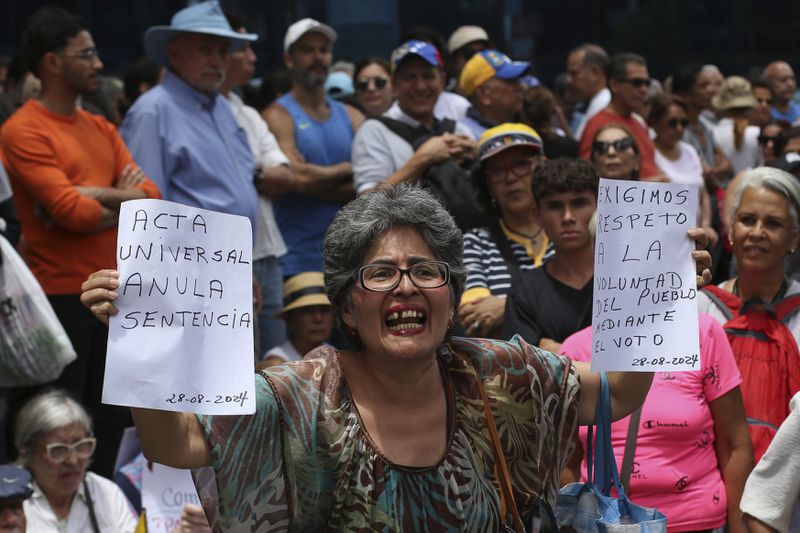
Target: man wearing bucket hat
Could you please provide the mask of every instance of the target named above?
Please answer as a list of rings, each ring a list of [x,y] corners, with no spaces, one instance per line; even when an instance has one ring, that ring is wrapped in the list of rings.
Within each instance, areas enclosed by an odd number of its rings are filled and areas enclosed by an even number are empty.
[[[391,55],[392,82],[395,89],[397,112],[390,110],[382,118],[367,120],[359,131],[353,143],[354,182],[358,193],[362,193],[382,183],[398,183],[404,181],[418,181],[428,169],[451,158],[459,161],[473,159],[477,153],[477,143],[473,140],[471,131],[463,123],[448,121],[453,128],[450,132],[443,130],[446,123],[435,118],[434,107],[443,89],[440,77],[442,60],[435,46],[423,41],[411,40],[398,47]],[[417,147],[412,146],[411,138],[402,134],[401,128],[419,132],[419,137],[427,133],[430,138]]]
[[[472,103],[463,121],[471,130],[475,138],[479,139],[485,130],[504,123],[514,122],[518,117],[522,109],[523,88],[520,80],[529,70],[530,62],[513,62],[507,56],[496,50],[486,50],[475,54],[469,59],[461,72],[459,83],[461,93],[468,97]]]
[[[162,83],[141,96],[130,109],[123,124],[122,133],[136,160],[159,187],[165,199],[192,206],[245,216],[257,227],[258,207],[257,193],[253,183],[254,163],[245,132],[239,127],[230,106],[219,92],[224,80],[229,53],[257,39],[257,35],[234,32],[216,1],[208,1],[188,7],[176,13],[169,26],[154,26],[145,31],[144,42],[147,58],[168,69]]]
[[[338,37],[334,29],[313,19],[305,18],[294,23],[287,29],[284,39],[284,62],[291,74],[293,85],[291,90],[276,101],[263,114],[283,151],[291,161],[294,179],[281,193],[274,204],[276,220],[289,251],[280,259],[283,275],[288,276],[301,272],[322,270],[322,243],[326,230],[342,205],[353,197],[351,147],[354,134],[363,121],[363,115],[353,107],[341,103],[326,95],[325,86],[332,61],[332,47]]]
[[[26,533],[26,520],[22,503],[33,494],[31,475],[28,471],[13,464],[0,465],[0,533]]]
[[[719,94],[712,98],[712,104],[722,117],[712,129],[713,138],[715,143],[728,159],[733,167],[735,174],[747,169],[756,167],[763,164],[760,146],[758,140],[760,129],[756,126],[749,125],[750,111],[758,104],[752,93],[751,84],[744,78],[737,76],[730,76],[724,80]]]
[[[273,347],[263,356],[267,365],[302,359],[304,355],[325,342],[333,332],[334,318],[330,303],[325,293],[322,272],[305,272],[289,278],[284,284],[284,306],[278,315],[286,322],[289,338],[285,343]]]

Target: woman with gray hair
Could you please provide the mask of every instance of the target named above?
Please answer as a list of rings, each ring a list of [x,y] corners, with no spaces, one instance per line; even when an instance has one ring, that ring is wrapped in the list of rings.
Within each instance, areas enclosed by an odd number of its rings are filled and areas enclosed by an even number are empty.
[[[339,211],[329,229],[324,244],[324,285],[339,322],[355,347],[343,352],[323,345],[299,361],[267,369],[256,375],[257,405],[254,416],[206,416],[142,409],[132,410],[144,451],[149,459],[182,469],[213,464],[220,493],[220,521],[214,521],[215,530],[304,531],[499,531],[507,522],[519,527],[535,513],[539,496],[554,504],[559,485],[559,474],[569,453],[575,425],[593,423],[601,378],[587,366],[528,345],[518,337],[509,342],[448,337],[465,281],[461,235],[451,216],[430,193],[406,184],[365,193]],[[642,404],[653,374],[610,372],[613,418],[623,417]],[[112,304],[117,283],[112,270],[94,273],[84,285],[83,301],[101,321],[118,312]],[[510,480],[503,495],[496,488],[500,479]],[[694,252],[705,267],[708,253]]]
[[[776,168],[759,167],[742,173],[733,192],[730,227],[728,237],[737,263],[737,276],[724,282],[717,287],[709,287],[698,294],[699,312],[710,314],[725,326],[742,376],[742,388],[745,410],[753,439],[756,461],[764,453],[777,427],[788,414],[787,406],[793,394],[800,390],[800,311],[800,283],[786,277],[787,258],[796,251],[800,240],[799,214],[800,210],[800,185],[792,175]],[[756,333],[767,339],[775,350],[761,351],[762,345],[754,346],[744,341],[758,344]]]
[[[84,408],[63,391],[54,390],[40,394],[27,402],[18,414],[15,431],[15,444],[20,453],[17,463],[32,472],[34,493],[23,503],[29,532],[57,531],[69,533],[87,532],[100,533],[134,532],[136,521],[121,490],[111,481],[86,470],[97,442],[92,435],[92,422]]]

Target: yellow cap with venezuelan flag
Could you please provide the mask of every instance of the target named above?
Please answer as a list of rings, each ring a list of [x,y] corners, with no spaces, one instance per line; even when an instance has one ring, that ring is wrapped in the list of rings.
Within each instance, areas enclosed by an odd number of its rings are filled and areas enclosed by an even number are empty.
[[[479,142],[479,160],[483,161],[509,148],[520,146],[525,146],[540,154],[543,154],[543,146],[541,138],[535,130],[524,124],[518,123],[506,123],[486,130],[481,136]]]

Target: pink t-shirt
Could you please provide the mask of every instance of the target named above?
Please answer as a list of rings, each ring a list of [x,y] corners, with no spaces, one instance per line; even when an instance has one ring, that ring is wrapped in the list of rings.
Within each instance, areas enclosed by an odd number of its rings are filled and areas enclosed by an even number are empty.
[[[657,372],[642,410],[629,495],[632,501],[640,505],[657,508],[667,516],[668,532],[674,532],[710,529],[724,526],[727,518],[727,498],[716,455],[714,421],[708,404],[741,384],[741,378],[724,331],[718,323],[708,315],[699,314],[701,370],[689,372]],[[567,338],[560,348],[563,354],[577,361],[589,361],[591,357],[591,326]],[[612,424],[612,442],[619,468],[622,462],[629,421],[627,417]],[[581,441],[585,448],[588,427],[582,426],[579,431]],[[581,471],[582,478],[586,481],[586,464],[584,459]]]

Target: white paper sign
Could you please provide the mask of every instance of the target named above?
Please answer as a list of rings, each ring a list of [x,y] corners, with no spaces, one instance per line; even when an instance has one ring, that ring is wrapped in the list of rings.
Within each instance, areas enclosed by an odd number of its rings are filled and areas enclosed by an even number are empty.
[[[121,208],[116,252],[120,283],[116,303],[120,313],[110,320],[108,349],[102,402],[110,404],[206,414],[249,414],[255,411],[254,395],[252,276],[252,235],[249,219],[240,216],[224,214],[159,200],[137,200],[124,203]]]
[[[700,369],[698,323],[698,313],[696,303],[696,269],[691,254],[694,244],[687,234],[688,230],[697,226],[698,188],[685,185],[600,179],[598,199],[592,332],[593,347],[591,367],[593,371],[686,371]]]
[[[187,504],[201,505],[189,470],[176,469],[157,463],[149,463],[142,469],[142,505],[146,513],[148,533],[171,533],[179,526],[182,509]]]

